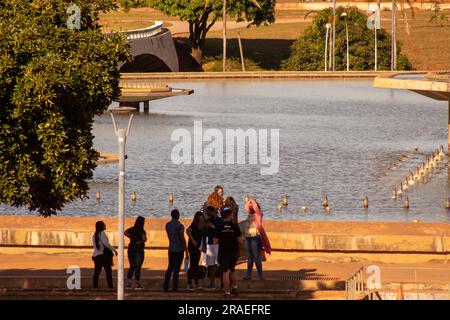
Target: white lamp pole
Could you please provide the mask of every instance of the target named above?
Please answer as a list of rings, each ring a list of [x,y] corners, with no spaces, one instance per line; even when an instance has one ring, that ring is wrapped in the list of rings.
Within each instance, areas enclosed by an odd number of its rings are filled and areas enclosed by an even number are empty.
[[[117,292],[117,300],[124,300],[124,216],[125,194],[125,152],[126,140],[128,136],[133,116],[133,113],[136,109],[132,107],[110,107],[108,110],[110,111],[115,133],[118,139],[119,151],[119,177],[118,198],[119,202],[118,213],[118,234],[119,238],[118,261],[118,269]],[[114,114],[128,114],[130,115],[127,127],[125,128],[117,128]]]
[[[347,16],[347,12],[346,14],[345,12],[341,14],[341,17],[344,17],[346,30],[346,67],[347,73],[349,70],[349,38],[348,31]]]
[[[325,43],[324,60],[325,64],[324,71],[325,71],[329,70],[327,68],[328,58],[327,60],[328,52],[328,42],[329,30],[332,24],[328,23],[326,25],[326,34]]]
[[[332,44],[332,70],[335,71],[335,49],[336,31],[336,0],[333,0],[333,25]]]

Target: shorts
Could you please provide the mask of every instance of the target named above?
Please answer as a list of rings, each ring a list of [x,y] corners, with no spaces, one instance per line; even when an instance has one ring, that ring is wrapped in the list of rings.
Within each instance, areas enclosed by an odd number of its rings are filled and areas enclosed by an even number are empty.
[[[235,267],[237,263],[238,257],[237,255],[229,254],[225,255],[219,255],[218,260],[221,273],[222,272],[227,272],[228,270],[232,272],[236,271],[235,270]]]
[[[211,266],[218,265],[218,257],[219,245],[217,244],[207,244],[206,255],[206,264],[207,266]]]

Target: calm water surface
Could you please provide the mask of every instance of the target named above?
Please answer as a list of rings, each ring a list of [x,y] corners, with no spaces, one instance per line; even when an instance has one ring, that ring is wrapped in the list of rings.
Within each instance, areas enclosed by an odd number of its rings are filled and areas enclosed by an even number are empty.
[[[174,87],[193,88],[194,94],[155,101],[151,102],[152,114],[136,114],[127,146],[127,196],[126,211],[128,216],[168,217],[168,193],[173,192],[175,196],[175,205],[188,218],[201,206],[209,192],[218,184],[224,185],[226,195],[231,195],[243,206],[244,193],[248,193],[260,201],[266,219],[307,220],[404,221],[416,219],[423,221],[450,221],[450,212],[444,209],[444,201],[450,194],[447,166],[447,159],[428,179],[407,191],[411,208],[405,212],[402,199],[391,200],[392,189],[431,152],[440,145],[446,145],[448,109],[446,102],[439,102],[408,92],[372,88],[372,81],[272,80],[244,81],[207,80],[209,81],[170,83]],[[195,120],[203,120],[203,129],[214,128],[222,130],[229,128],[280,129],[280,165],[278,174],[266,176],[260,174],[261,165],[174,165],[171,160],[171,150],[176,143],[169,140],[174,129],[183,128],[192,131]],[[60,214],[70,216],[115,216],[117,211],[117,164],[98,166],[90,185],[90,199],[69,204]],[[96,118],[94,129],[96,149],[100,151],[116,151],[117,145],[108,114]],[[13,209],[2,205],[0,214],[33,214],[24,209]],[[327,193],[332,211],[328,214],[321,208],[321,198]],[[289,197],[289,207],[279,212],[276,207],[286,193]],[[365,194],[369,197],[369,210],[362,209],[362,199]],[[138,200],[133,204],[130,200],[130,193],[137,191]],[[95,191],[103,193],[100,201],[95,200]],[[307,214],[299,211],[300,206],[308,206]],[[414,146],[419,146],[419,151],[414,153]]]

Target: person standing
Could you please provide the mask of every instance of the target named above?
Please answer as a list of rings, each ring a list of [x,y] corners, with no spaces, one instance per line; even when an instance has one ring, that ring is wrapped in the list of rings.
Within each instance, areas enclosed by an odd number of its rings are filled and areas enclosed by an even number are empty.
[[[237,290],[237,283],[235,271],[235,267],[239,256],[239,242],[242,242],[243,240],[239,226],[233,222],[233,211],[229,208],[224,208],[222,215],[224,220],[218,227],[214,236],[214,242],[219,245],[218,261],[220,269],[222,273],[223,285],[226,297],[231,294],[230,285],[231,285],[232,290]]]
[[[239,206],[236,202],[233,197],[230,196],[225,199],[225,207],[229,208],[232,212],[232,222],[236,224],[238,223],[238,218]]]
[[[165,274],[165,278],[163,288],[166,293],[169,289],[170,278],[173,272],[173,281],[172,290],[177,293],[178,289],[179,273],[183,261],[184,253],[186,251],[186,257],[190,256],[187,250],[186,241],[184,235],[184,227],[179,220],[180,215],[179,210],[175,209],[171,211],[171,216],[172,220],[165,225],[166,232],[169,240],[168,257],[169,259],[168,263],[168,267]]]
[[[207,237],[206,258],[206,262],[208,269],[208,274],[210,281],[210,285],[206,288],[210,290],[215,290],[216,286],[215,285],[216,271],[217,273],[218,257],[219,245],[214,242],[214,238],[216,231],[218,227],[224,220],[218,216],[217,209],[211,206],[209,206],[206,211],[208,217],[207,224]]]
[[[128,246],[128,255],[129,263],[130,267],[127,274],[127,288],[131,288],[133,275],[135,276],[136,284],[135,289],[144,289],[140,282],[141,276],[141,269],[144,261],[145,253],[145,243],[147,240],[146,233],[144,229],[145,219],[143,216],[138,216],[133,227],[130,228],[125,231],[124,235],[130,239],[130,242]]]
[[[260,280],[263,280],[263,274],[261,256],[262,249],[269,254],[271,253],[271,249],[270,242],[262,225],[263,214],[258,203],[255,199],[252,199],[246,203],[245,208],[248,213],[247,219],[245,221],[245,233],[244,231],[246,249],[248,262],[247,267],[247,274],[244,278],[244,280],[251,280],[252,268],[255,263],[257,271]]]
[[[189,228],[187,228],[186,233],[189,239],[188,244],[188,248],[190,260],[188,272],[187,276],[188,278],[188,288],[191,290],[200,288],[198,282],[200,273],[199,266],[200,257],[203,250],[203,248],[206,244],[206,224],[205,220],[204,215],[201,211],[197,211]],[[194,280],[195,284],[193,287],[192,280]]]
[[[224,196],[224,191],[222,186],[218,185],[214,188],[214,192],[213,192],[208,196],[207,203],[206,201],[207,206],[211,206],[218,210],[219,210],[223,207],[225,203]]]
[[[113,288],[112,274],[113,258],[113,252],[117,257],[117,252],[115,248],[110,244],[105,232],[106,226],[103,221],[97,221],[95,227],[95,232],[92,237],[93,245],[93,250],[94,248],[92,259],[94,263],[93,288],[98,288],[98,282],[100,273],[103,268],[106,273],[106,277],[109,288]]]

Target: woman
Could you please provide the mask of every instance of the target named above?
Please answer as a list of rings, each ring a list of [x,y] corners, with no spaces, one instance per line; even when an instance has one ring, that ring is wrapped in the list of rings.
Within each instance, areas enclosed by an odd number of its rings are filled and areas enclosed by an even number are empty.
[[[259,205],[255,199],[252,199],[245,204],[245,208],[248,213],[248,216],[245,222],[245,230],[244,232],[247,256],[248,260],[247,270],[247,274],[244,280],[251,280],[251,276],[253,267],[253,263],[255,263],[259,278],[263,280],[261,256],[261,250],[264,250],[268,254],[272,253],[270,243],[262,224],[263,213],[262,212]]]
[[[225,199],[225,207],[229,208],[231,210],[232,214],[232,222],[236,224],[238,224],[238,215],[239,207],[233,197],[230,196]]]
[[[109,242],[105,232],[106,226],[103,221],[97,221],[95,227],[95,232],[92,238],[93,242],[93,248],[94,250],[92,258],[95,266],[93,278],[93,284],[94,288],[98,288],[98,281],[102,268],[104,268],[106,273],[106,277],[109,288],[113,288],[112,274],[113,256],[113,252],[117,257],[117,251]]]
[[[224,196],[224,191],[222,186],[218,185],[217,185],[214,190],[208,197],[206,205],[209,206],[211,206],[217,209],[221,209],[224,205],[225,204],[223,194]]]
[[[192,290],[200,288],[198,282],[200,274],[199,263],[200,258],[203,248],[206,244],[206,238],[207,228],[204,215],[201,211],[197,211],[190,226],[186,231],[189,239],[188,244],[188,249],[190,258],[190,262],[188,272],[188,289]],[[193,287],[192,280],[194,280],[195,284]]]
[[[131,288],[131,284],[133,276],[135,276],[136,284],[135,289],[144,289],[140,282],[141,270],[144,261],[145,251],[145,243],[147,240],[145,229],[144,231],[145,218],[141,216],[138,216],[135,222],[134,226],[126,230],[124,234],[131,240],[128,246],[128,256],[130,268],[129,268],[127,276],[127,288]]]

